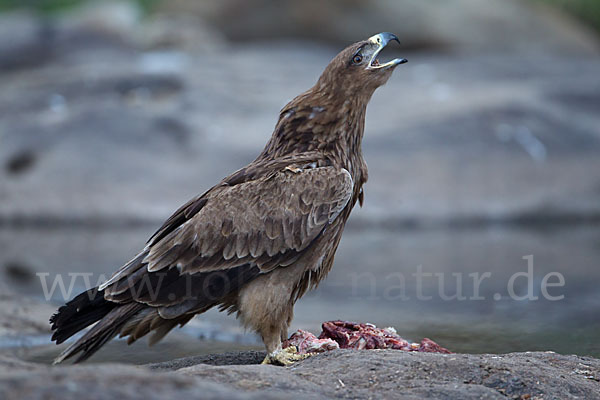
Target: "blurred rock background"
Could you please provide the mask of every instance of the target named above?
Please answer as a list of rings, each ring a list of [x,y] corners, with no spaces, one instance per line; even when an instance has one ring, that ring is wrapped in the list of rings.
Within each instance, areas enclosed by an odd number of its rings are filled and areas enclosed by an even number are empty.
[[[364,150],[370,171],[365,207],[354,211],[330,278],[297,308],[296,326],[318,330],[319,320],[343,318],[395,325],[401,334],[428,335],[455,351],[557,350],[600,355],[595,336],[600,330],[598,283],[600,272],[600,4],[593,0],[418,1],[414,0],[283,0],[157,1],[0,0],[0,276],[14,290],[42,300],[39,273],[90,272],[108,275],[134,254],[153,230],[181,204],[254,158],[270,136],[281,106],[313,84],[330,59],[346,45],[381,31],[396,32],[404,45],[386,50],[387,56],[401,55],[409,59],[375,95],[368,110]],[[410,276],[420,264],[429,272],[461,273],[492,271],[494,279],[485,290],[486,302],[383,301],[380,295],[388,289],[384,277],[399,271]],[[565,301],[524,303],[504,298],[510,275],[526,269],[522,256],[536,256],[536,286],[547,272],[559,271],[566,276]],[[196,324],[220,338],[225,325],[232,333],[227,340],[241,342],[235,322],[213,313]],[[359,287],[351,276],[366,269],[375,275]],[[73,290],[84,290],[84,281],[76,281]],[[63,301],[57,291],[53,301]]]

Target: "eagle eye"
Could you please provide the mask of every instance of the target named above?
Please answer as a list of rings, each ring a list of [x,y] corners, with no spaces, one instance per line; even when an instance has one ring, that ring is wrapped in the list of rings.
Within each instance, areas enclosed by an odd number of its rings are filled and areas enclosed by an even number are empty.
[[[363,60],[363,58],[361,54],[355,54],[352,60],[353,64],[360,64]]]

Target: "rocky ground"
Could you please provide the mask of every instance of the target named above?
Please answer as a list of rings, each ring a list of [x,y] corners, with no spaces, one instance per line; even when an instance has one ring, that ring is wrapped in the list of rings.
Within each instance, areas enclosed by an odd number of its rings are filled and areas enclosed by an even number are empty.
[[[235,353],[180,359],[165,363],[137,367],[119,364],[109,364],[57,367],[36,365],[0,357],[0,397],[7,400],[20,399],[131,399],[194,398],[217,399],[346,398],[364,399],[377,398],[422,399],[551,399],[599,398],[600,394],[600,361],[589,357],[565,356],[554,353],[517,353],[501,355],[485,355],[410,353],[394,350],[337,350],[312,357],[288,368],[257,364],[265,354],[260,352]]]
[[[168,1],[161,7],[166,13],[144,18],[134,6],[106,1],[48,21],[26,13],[0,15],[0,279],[42,297],[34,272],[111,271],[127,259],[159,223],[182,203],[254,158],[272,131],[280,107],[313,84],[331,57],[348,42],[385,29],[399,34],[404,44],[394,52],[409,59],[375,95],[369,107],[364,149],[370,172],[364,209],[354,211],[336,263],[350,265],[363,261],[381,278],[401,266],[440,265],[452,272],[481,267],[514,274],[523,255],[534,253],[546,272],[565,267],[570,293],[566,301],[526,314],[522,303],[489,302],[469,325],[460,319],[459,341],[479,340],[479,347],[494,352],[497,336],[503,334],[502,346],[527,334],[540,316],[570,314],[586,322],[585,336],[561,319],[546,319],[549,328],[564,325],[570,336],[555,335],[567,353],[572,339],[591,342],[581,355],[598,349],[591,322],[598,310],[596,285],[597,227],[600,216],[600,48],[597,38],[570,20],[547,10],[534,10],[517,1],[498,2],[492,10],[473,0],[456,0],[444,6],[430,2],[388,1],[372,2],[332,1],[322,13],[294,6],[294,2],[261,2],[264,8],[243,8],[247,1],[229,0],[217,3]],[[597,359],[541,352],[488,355],[406,353],[398,351],[337,351],[313,357],[290,368],[255,365],[265,355],[260,352],[242,352],[195,357],[136,367],[131,365],[132,352],[151,352],[143,344],[127,353],[118,346],[117,364],[50,367],[44,364],[55,353],[38,356],[40,363],[24,362],[18,350],[48,343],[47,319],[56,307],[0,287],[0,398],[149,399],[170,397],[241,398],[488,398],[555,399],[600,397],[600,363]],[[349,270],[334,268],[332,286],[327,288],[329,304],[345,303],[350,315],[406,315],[405,331],[420,322],[432,326],[458,306],[446,302],[438,315],[394,303],[366,302],[368,294],[347,301]],[[497,252],[498,231],[424,234],[412,228],[433,226],[447,227],[516,225],[526,230],[508,233],[505,250]],[[315,298],[296,314],[303,328],[316,318],[338,319]],[[500,333],[490,321],[498,321],[503,308],[519,330]],[[181,355],[220,350],[210,342],[198,351],[187,343],[172,354]],[[128,236],[112,229],[138,225],[149,229]],[[47,227],[77,227],[60,235]],[[315,16],[336,22],[330,25],[314,20]],[[486,296],[501,291],[492,286]]]
[[[546,352],[533,352],[502,354],[447,354],[408,352],[400,350],[335,350],[313,356],[290,367],[259,365],[265,355],[265,351],[242,351],[214,353],[140,365],[131,365],[132,351],[152,353],[143,343],[129,352],[121,347],[121,363],[102,362],[102,350],[91,364],[49,366],[45,363],[23,361],[19,354],[0,347],[0,398],[7,400],[28,399],[134,399],[147,400],[169,398],[243,399],[314,398],[351,398],[360,399],[383,398],[414,399],[591,399],[600,397],[600,359]],[[6,337],[32,337],[33,332],[48,341],[48,329],[44,322],[50,309],[47,305],[31,300],[25,301],[3,287],[5,313],[0,315],[2,345],[7,346]],[[186,355],[198,351],[187,344]],[[40,344],[23,342],[18,346],[25,347]],[[218,343],[212,350],[218,351]]]

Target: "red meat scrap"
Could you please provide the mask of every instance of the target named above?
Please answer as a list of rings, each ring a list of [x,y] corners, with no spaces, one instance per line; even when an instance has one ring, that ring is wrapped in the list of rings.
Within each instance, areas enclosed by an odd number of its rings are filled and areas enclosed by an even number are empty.
[[[452,353],[428,338],[422,339],[420,343],[412,343],[399,336],[394,328],[378,328],[374,325],[369,323],[357,323],[337,320],[322,323],[322,332],[318,338],[310,332],[298,330],[284,343],[284,347],[294,345],[298,348],[298,352],[302,354],[314,352],[322,352],[338,348],[349,349],[394,349],[408,351],[443,353],[447,354]]]
[[[283,348],[293,345],[297,348],[299,354],[322,352],[340,348],[339,347],[338,343],[329,338],[320,339],[310,332],[300,329],[293,333],[283,344]]]

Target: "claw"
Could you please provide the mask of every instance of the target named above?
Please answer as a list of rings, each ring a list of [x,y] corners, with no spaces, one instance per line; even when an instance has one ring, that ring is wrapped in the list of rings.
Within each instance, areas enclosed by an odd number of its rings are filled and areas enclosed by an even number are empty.
[[[308,358],[311,354],[298,354],[296,346],[290,346],[284,349],[276,351],[267,355],[261,364],[267,364],[283,366],[290,366],[297,362]]]

